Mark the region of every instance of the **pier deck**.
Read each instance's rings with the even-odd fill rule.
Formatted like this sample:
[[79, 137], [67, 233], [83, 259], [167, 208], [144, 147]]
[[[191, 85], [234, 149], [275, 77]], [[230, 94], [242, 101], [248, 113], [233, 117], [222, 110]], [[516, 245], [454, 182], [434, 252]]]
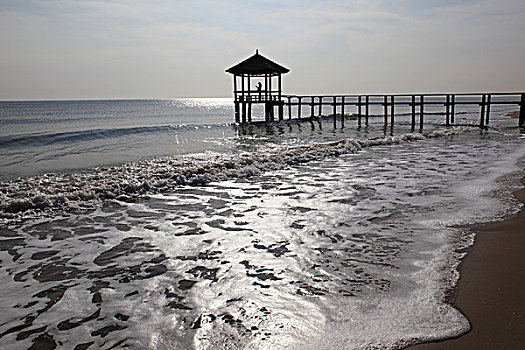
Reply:
[[[396, 107], [409, 107], [411, 116], [411, 130], [415, 131], [417, 125], [419, 132], [423, 130], [426, 107], [439, 106], [443, 107], [444, 122], [447, 126], [454, 125], [457, 106], [464, 106], [468, 105], [479, 106], [479, 126], [483, 128], [488, 126], [490, 122], [491, 107], [495, 105], [515, 105], [520, 107], [518, 123], [519, 127], [525, 127], [525, 92], [501, 93], [458, 93], [404, 94], [339, 95], [291, 95], [265, 96], [259, 97], [253, 96], [235, 101], [236, 107], [236, 121], [240, 123], [252, 122], [252, 104], [264, 104], [265, 116], [265, 121], [269, 122], [277, 120], [313, 118], [323, 115], [323, 109], [329, 111], [334, 121], [334, 129], [338, 126], [345, 127], [345, 121], [344, 114], [354, 108], [358, 126], [363, 124], [367, 125], [371, 107], [376, 106], [381, 106], [385, 126], [393, 126], [396, 120]], [[305, 106], [308, 108], [305, 114]]]

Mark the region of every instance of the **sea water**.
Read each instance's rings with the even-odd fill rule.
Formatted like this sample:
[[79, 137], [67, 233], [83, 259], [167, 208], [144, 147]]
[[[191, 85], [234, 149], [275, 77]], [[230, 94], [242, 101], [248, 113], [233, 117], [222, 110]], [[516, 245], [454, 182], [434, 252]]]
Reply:
[[[187, 99], [183, 100], [0, 102], [1, 119], [0, 246], [0, 344], [7, 349], [53, 346], [61, 348], [236, 349], [395, 349], [419, 342], [455, 336], [469, 330], [468, 320], [447, 302], [458, 277], [457, 265], [473, 238], [469, 224], [487, 222], [515, 212], [520, 206], [509, 196], [523, 174], [524, 140], [515, 126], [517, 121], [506, 116], [513, 106], [492, 107], [491, 128], [443, 127], [444, 115], [437, 109], [426, 117], [425, 132], [411, 134], [408, 111], [399, 110], [394, 128], [383, 128], [381, 110], [372, 110], [369, 126], [357, 128], [355, 119], [347, 119], [345, 129], [334, 129], [331, 118], [245, 126], [234, 125], [230, 99]], [[476, 123], [479, 117], [477, 108], [465, 108], [455, 117], [463, 124]]]

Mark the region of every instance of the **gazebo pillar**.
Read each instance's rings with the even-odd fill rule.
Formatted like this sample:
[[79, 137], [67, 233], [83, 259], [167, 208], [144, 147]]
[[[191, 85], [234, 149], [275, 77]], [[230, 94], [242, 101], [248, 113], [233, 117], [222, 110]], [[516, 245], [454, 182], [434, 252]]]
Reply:
[[240, 123], [240, 114], [237, 87], [237, 75], [234, 75], [233, 83], [234, 85], [234, 101], [235, 115], [235, 119], [236, 123]]
[[266, 109], [268, 109], [267, 113], [268, 117], [268, 121], [274, 121], [273, 113], [274, 103], [273, 105], [272, 86], [272, 76], [270, 73], [268, 76], [268, 101], [266, 104]]
[[279, 73], [278, 76], [278, 97], [279, 101], [281, 101], [282, 87], [281, 73]]
[[266, 74], [264, 75], [265, 81], [264, 87], [265, 95], [265, 101], [269, 100], [268, 99], [268, 88], [267, 90], [268, 82], [268, 74]]
[[282, 84], [281, 73], [278, 73], [278, 106], [279, 120], [283, 120], [283, 108], [284, 104], [282, 100]]

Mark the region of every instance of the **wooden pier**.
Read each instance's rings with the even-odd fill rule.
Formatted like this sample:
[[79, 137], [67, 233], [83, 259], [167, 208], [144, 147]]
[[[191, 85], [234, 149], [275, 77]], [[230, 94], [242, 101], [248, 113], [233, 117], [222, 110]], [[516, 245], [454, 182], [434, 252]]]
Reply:
[[[414, 94], [374, 94], [352, 95], [286, 95], [282, 93], [282, 74], [287, 74], [290, 70], [260, 55], [257, 50], [255, 54], [225, 71], [233, 75], [235, 118], [236, 123], [252, 123], [254, 106], [264, 105], [264, 122], [289, 119], [317, 118], [323, 116], [323, 111], [331, 112], [334, 128], [338, 127], [338, 119], [340, 127], [345, 127], [345, 116], [350, 114], [352, 107], [359, 127], [363, 125], [368, 126], [372, 108], [382, 110], [384, 126], [393, 126], [400, 115], [395, 112], [400, 107], [409, 109], [411, 130], [415, 131], [417, 126], [419, 131], [423, 131], [425, 115], [439, 113], [444, 115], [443, 121], [446, 126], [455, 125], [458, 106], [479, 106], [479, 126], [483, 128], [489, 127], [491, 107], [495, 105], [514, 105], [519, 106], [519, 113], [518, 124], [520, 128], [525, 127], [525, 92], [511, 92], [450, 93]], [[256, 87], [251, 87], [254, 82]], [[436, 112], [440, 107], [444, 108]]]
[[[328, 112], [329, 116], [333, 117], [334, 128], [338, 126], [338, 121], [341, 128], [345, 126], [345, 116], [351, 113], [353, 109], [358, 126], [369, 125], [370, 110], [373, 106], [382, 108], [384, 126], [394, 126], [397, 117], [396, 113], [397, 107], [408, 107], [410, 115], [411, 128], [413, 132], [418, 126], [419, 132], [423, 130], [425, 114], [440, 114], [436, 107], [443, 107], [442, 112], [444, 118], [443, 123], [447, 126], [456, 125], [456, 112], [459, 106], [479, 106], [479, 126], [483, 128], [489, 126], [490, 120], [491, 107], [497, 105], [516, 105], [519, 109], [518, 127], [525, 127], [525, 92], [517, 92], [515, 93], [486, 93], [430, 94], [346, 95], [332, 95], [328, 96], [320, 95], [299, 96], [295, 95], [283, 95], [279, 107], [278, 120], [273, 112], [266, 113], [272, 117], [267, 121], [290, 119], [299, 119], [319, 117], [323, 116], [323, 110]], [[309, 114], [304, 115], [305, 107], [309, 110]], [[282, 109], [287, 110], [287, 116], [283, 114]], [[432, 112], [426, 112], [428, 108], [433, 108]], [[242, 116], [241, 121], [245, 122], [246, 118]], [[247, 120], [252, 120], [250, 115]]]

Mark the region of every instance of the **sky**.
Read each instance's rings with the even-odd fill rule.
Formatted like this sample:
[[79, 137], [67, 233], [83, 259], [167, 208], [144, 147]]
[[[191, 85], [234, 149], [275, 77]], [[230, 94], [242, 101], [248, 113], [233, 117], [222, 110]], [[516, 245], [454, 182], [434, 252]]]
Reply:
[[293, 94], [330, 94], [525, 91], [525, 0], [519, 0], [275, 0], [174, 0], [80, 0], [0, 0], [0, 100], [87, 99], [208, 97], [232, 97], [232, 77], [224, 71], [253, 54], [255, 50], [291, 70], [283, 79], [283, 92]]

